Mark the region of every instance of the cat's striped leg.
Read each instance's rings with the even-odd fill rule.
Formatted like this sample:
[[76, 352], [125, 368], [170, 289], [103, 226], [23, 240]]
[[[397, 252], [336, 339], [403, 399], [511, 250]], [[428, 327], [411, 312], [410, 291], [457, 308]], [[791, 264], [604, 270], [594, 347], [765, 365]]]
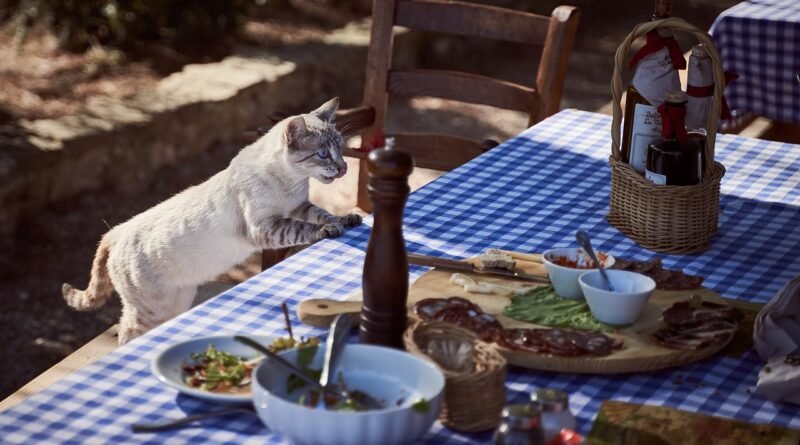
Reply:
[[328, 224], [340, 224], [345, 227], [353, 227], [361, 224], [362, 220], [361, 216], [355, 213], [343, 216], [336, 216], [310, 202], [304, 202], [289, 215], [294, 218], [315, 223]]
[[340, 237], [344, 232], [344, 227], [339, 223], [316, 224], [289, 218], [268, 218], [257, 226], [249, 228], [251, 241], [261, 249], [273, 249], [313, 243], [322, 239]]

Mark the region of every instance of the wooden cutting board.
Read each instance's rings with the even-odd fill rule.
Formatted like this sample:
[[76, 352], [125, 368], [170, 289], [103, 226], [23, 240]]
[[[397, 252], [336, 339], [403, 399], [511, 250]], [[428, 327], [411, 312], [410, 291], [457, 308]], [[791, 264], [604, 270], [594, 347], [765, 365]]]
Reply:
[[[707, 301], [726, 303], [722, 297], [705, 287], [687, 291], [675, 291], [655, 290], [640, 318], [632, 325], [606, 334], [624, 340], [623, 348], [606, 357], [566, 357], [509, 350], [498, 346], [499, 350], [511, 364], [531, 369], [560, 372], [596, 374], [608, 374], [647, 371], [678, 366], [704, 359], [723, 349], [727, 343], [715, 345], [699, 350], [680, 350], [663, 347], [656, 343], [651, 334], [663, 326], [661, 319], [663, 310], [676, 302], [686, 300], [693, 294], [700, 296]], [[427, 298], [447, 298], [453, 296], [463, 297], [478, 305], [486, 312], [495, 315], [504, 328], [528, 328], [547, 327], [512, 319], [503, 315], [503, 308], [511, 303], [511, 298], [492, 294], [478, 294], [466, 292], [463, 288], [450, 283], [451, 272], [434, 269], [421, 276], [409, 289], [408, 302], [409, 309], [418, 301]], [[323, 300], [309, 300], [302, 303], [297, 313], [302, 321], [320, 312], [318, 305], [323, 304], [332, 316], [342, 312], [357, 313], [361, 305], [356, 302], [338, 302]], [[531, 274], [546, 275], [544, 264], [517, 259], [517, 267]], [[517, 286], [539, 286], [532, 283], [474, 275], [473, 279]]]

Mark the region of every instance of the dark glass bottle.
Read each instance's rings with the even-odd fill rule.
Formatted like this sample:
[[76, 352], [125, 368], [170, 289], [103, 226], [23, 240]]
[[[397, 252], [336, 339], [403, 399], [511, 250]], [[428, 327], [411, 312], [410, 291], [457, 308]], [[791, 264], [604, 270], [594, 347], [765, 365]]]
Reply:
[[655, 140], [648, 146], [645, 177], [652, 183], [660, 185], [693, 185], [700, 182], [702, 175], [702, 145], [699, 138], [690, 137], [686, 131], [684, 121], [685, 117], [687, 97], [683, 92], [667, 93], [663, 109], [662, 120], [664, 129], [662, 133], [663, 137]]

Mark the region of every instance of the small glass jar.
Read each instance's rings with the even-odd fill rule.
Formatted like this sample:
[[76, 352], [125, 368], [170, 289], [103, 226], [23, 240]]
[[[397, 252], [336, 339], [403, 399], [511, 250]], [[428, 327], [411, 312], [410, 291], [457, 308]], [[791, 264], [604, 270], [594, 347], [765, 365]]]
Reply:
[[540, 389], [531, 395], [531, 401], [538, 406], [541, 412], [541, 430], [542, 428], [545, 443], [547, 443], [557, 436], [563, 428], [567, 428], [571, 430], [575, 430], [576, 426], [575, 418], [569, 409], [568, 400], [568, 394], [562, 390], [545, 388], [546, 389]]
[[496, 445], [543, 445], [544, 443], [541, 427], [540, 410], [536, 404], [516, 404], [507, 406], [503, 409], [502, 416], [502, 422], [494, 434], [493, 443]]

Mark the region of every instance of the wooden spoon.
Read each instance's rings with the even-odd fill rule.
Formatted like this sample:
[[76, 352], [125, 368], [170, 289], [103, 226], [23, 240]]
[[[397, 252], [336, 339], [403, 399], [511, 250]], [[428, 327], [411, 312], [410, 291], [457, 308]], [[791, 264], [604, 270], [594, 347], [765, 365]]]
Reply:
[[300, 302], [296, 310], [298, 319], [305, 324], [316, 327], [323, 328], [328, 328], [336, 317], [341, 314], [350, 314], [353, 325], [357, 325], [360, 317], [362, 302], [358, 301], [343, 301], [324, 299], [309, 299]]

